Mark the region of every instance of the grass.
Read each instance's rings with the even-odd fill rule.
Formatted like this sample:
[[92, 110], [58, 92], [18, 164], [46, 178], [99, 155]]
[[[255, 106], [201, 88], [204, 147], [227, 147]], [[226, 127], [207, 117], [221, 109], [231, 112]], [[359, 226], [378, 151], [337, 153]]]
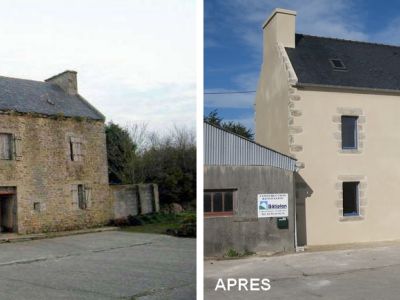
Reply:
[[169, 214], [159, 213], [136, 216], [135, 217], [139, 223], [143, 225], [131, 226], [122, 226], [121, 229], [126, 232], [143, 233], [163, 234], [167, 234], [167, 229], [179, 229], [186, 220], [191, 218], [195, 218], [195, 212], [184, 212], [180, 213], [174, 214]]
[[225, 253], [224, 257], [227, 258], [240, 258], [250, 256], [254, 254], [254, 253], [247, 250], [246, 250], [242, 253], [239, 252], [232, 248], [231, 248]]

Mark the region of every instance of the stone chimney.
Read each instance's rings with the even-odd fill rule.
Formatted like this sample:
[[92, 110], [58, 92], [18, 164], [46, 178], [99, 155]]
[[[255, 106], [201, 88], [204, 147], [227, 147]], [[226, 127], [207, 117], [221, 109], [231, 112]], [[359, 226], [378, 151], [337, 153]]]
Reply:
[[295, 26], [296, 12], [294, 11], [278, 8], [276, 8], [271, 15], [263, 25], [264, 35], [264, 42], [270, 42], [274, 41], [275, 43], [282, 44], [284, 47], [295, 48]]
[[68, 70], [61, 73], [51, 77], [45, 80], [45, 82], [47, 82], [52, 83], [57, 85], [62, 89], [68, 94], [71, 95], [75, 95], [78, 93], [77, 88], [77, 72]]

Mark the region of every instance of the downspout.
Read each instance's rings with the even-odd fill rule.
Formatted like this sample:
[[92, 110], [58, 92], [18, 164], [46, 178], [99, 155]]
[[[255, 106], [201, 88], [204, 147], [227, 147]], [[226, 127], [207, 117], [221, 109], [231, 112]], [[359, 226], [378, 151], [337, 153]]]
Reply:
[[295, 252], [304, 252], [304, 247], [302, 246], [299, 247], [298, 245], [297, 236], [297, 193], [296, 182], [295, 173], [297, 173], [304, 167], [296, 162], [296, 167], [294, 172], [293, 175], [294, 181], [293, 179], [294, 189], [294, 218], [295, 226], [294, 230], [295, 238], [294, 236], [295, 244]]

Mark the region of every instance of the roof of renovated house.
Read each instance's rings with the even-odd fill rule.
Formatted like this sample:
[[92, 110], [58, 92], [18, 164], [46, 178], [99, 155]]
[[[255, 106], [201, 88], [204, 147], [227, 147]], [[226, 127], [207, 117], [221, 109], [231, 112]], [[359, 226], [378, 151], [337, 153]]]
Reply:
[[[313, 36], [300, 34], [296, 34], [296, 39], [295, 48], [286, 48], [287, 53], [297, 76], [299, 85], [317, 85], [368, 89], [387, 90], [400, 90], [400, 47], [387, 45], [331, 38]], [[343, 63], [344, 68], [335, 68], [331, 59], [338, 59]]]
[[12, 78], [0, 76], [0, 111], [14, 111], [22, 113], [36, 113], [46, 115], [62, 115], [68, 117], [84, 117], [97, 120], [104, 120], [104, 116], [83, 98], [79, 95], [70, 95], [65, 92], [57, 85], [53, 83], [21, 79]]

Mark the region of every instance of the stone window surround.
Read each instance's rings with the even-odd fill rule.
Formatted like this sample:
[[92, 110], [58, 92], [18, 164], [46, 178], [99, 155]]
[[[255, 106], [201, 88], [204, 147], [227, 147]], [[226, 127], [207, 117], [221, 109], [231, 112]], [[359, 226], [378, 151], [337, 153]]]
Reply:
[[[367, 181], [366, 176], [362, 175], [340, 175], [336, 184], [335, 185], [335, 189], [337, 192], [338, 197], [336, 201], [336, 206], [338, 210], [338, 217], [340, 222], [345, 221], [360, 221], [365, 219], [366, 210], [367, 204], [366, 189], [367, 191]], [[355, 216], [343, 216], [343, 182], [355, 182], [355, 181], [359, 182], [358, 189], [358, 203], [359, 215]]]
[[[365, 139], [365, 128], [366, 118], [361, 108], [353, 108], [337, 107], [337, 114], [333, 116], [333, 121], [337, 126], [337, 131], [334, 132], [334, 137], [337, 142], [338, 148], [338, 153], [351, 154], [359, 154], [363, 152]], [[343, 116], [354, 116], [358, 117], [357, 122], [357, 149], [342, 149], [342, 145], [341, 118]]]

